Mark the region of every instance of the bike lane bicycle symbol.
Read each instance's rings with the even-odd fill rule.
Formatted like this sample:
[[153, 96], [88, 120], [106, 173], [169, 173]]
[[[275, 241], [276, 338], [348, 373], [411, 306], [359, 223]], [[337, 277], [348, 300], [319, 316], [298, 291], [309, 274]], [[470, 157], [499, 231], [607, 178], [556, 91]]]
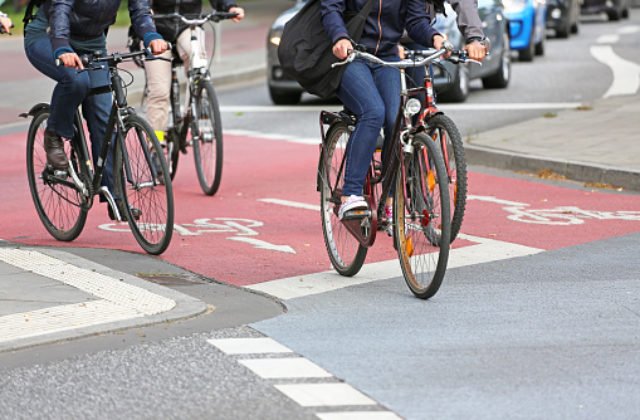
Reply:
[[491, 196], [476, 196], [470, 195], [467, 199], [494, 203], [502, 205], [502, 209], [508, 213], [507, 218], [511, 220], [524, 223], [563, 226], [584, 224], [586, 220], [616, 220], [635, 221], [640, 222], [640, 211], [607, 211], [585, 210], [575, 206], [562, 206], [544, 209], [531, 209], [529, 204], [499, 199]]
[[[264, 222], [248, 219], [219, 217], [221, 218], [203, 218], [195, 219], [193, 223], [175, 224], [174, 229], [175, 233], [182, 236], [200, 236], [206, 234], [233, 234], [225, 239], [249, 244], [258, 249], [295, 254], [297, 253], [293, 248], [287, 245], [277, 245], [254, 237], [260, 234], [254, 229], [264, 226]], [[130, 232], [128, 225], [116, 223], [101, 224], [99, 228], [106, 231], [115, 232]]]

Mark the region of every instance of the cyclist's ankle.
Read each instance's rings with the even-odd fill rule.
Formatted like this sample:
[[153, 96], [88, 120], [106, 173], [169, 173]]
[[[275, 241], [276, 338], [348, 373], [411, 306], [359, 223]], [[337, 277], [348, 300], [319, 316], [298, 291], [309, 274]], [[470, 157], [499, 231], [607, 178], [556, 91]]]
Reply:
[[165, 141], [165, 135], [166, 135], [164, 130], [154, 130], [154, 132], [157, 138], [160, 143], [164, 143]]

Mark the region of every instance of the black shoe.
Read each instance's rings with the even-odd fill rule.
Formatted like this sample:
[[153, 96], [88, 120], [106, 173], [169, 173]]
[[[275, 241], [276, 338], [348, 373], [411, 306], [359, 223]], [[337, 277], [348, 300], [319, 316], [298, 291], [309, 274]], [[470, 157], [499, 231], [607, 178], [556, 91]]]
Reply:
[[47, 163], [55, 169], [58, 170], [67, 170], [68, 168], [69, 162], [64, 150], [64, 144], [62, 139], [57, 135], [45, 129], [44, 140], [44, 147], [47, 158]]
[[[118, 204], [118, 209], [123, 222], [127, 222], [128, 220], [127, 213], [123, 207], [123, 206]], [[137, 208], [132, 207], [131, 210], [135, 220], [139, 220], [142, 214], [141, 210]], [[113, 212], [111, 205], [107, 204], [108, 210], [108, 214], [109, 218], [113, 221], [117, 221], [117, 219], [114, 213]]]
[[155, 170], [157, 178], [156, 179], [159, 184], [164, 184], [164, 180], [162, 166], [160, 159], [160, 158], [156, 152], [151, 152], [151, 158], [152, 164]]

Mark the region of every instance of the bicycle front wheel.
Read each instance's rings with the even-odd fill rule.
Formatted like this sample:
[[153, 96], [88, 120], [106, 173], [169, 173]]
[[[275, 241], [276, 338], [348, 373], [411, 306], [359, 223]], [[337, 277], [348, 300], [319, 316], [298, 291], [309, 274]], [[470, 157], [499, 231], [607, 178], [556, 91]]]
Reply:
[[367, 252], [367, 248], [362, 246], [358, 241], [347, 229], [338, 218], [337, 211], [341, 202], [342, 188], [344, 181], [346, 158], [346, 146], [349, 139], [350, 132], [347, 125], [342, 123], [336, 123], [329, 128], [326, 139], [326, 147], [321, 155], [319, 165], [319, 181], [321, 200], [321, 214], [323, 234], [326, 247], [332, 265], [338, 273], [344, 276], [353, 276], [362, 268]]
[[428, 134], [436, 143], [441, 145], [445, 165], [448, 175], [450, 206], [452, 215], [451, 228], [451, 243], [455, 240], [461, 228], [465, 212], [467, 193], [467, 169], [464, 148], [461, 135], [454, 122], [445, 115], [439, 114], [427, 120]]
[[[53, 170], [48, 167], [46, 155], [44, 148], [44, 135], [49, 114], [48, 109], [43, 109], [34, 116], [29, 128], [27, 143], [27, 173], [31, 195], [39, 217], [45, 228], [51, 236], [60, 241], [71, 241], [78, 237], [85, 224], [88, 211], [85, 200], [80, 192], [74, 187], [73, 180], [68, 175], [54, 174]], [[64, 141], [64, 148], [70, 164], [83, 181], [87, 182], [84, 168], [79, 157], [73, 148], [70, 141]]]
[[200, 185], [204, 193], [210, 196], [215, 194], [219, 187], [222, 175], [223, 153], [223, 139], [221, 117], [217, 98], [212, 84], [207, 80], [201, 80], [196, 88], [193, 99], [195, 107], [195, 113], [192, 117], [191, 135], [196, 169]]
[[413, 139], [413, 152], [404, 155], [404, 161], [397, 173], [394, 206], [394, 217], [396, 218], [394, 226], [394, 237], [404, 278], [408, 286], [415, 296], [425, 300], [431, 297], [438, 291], [444, 277], [449, 256], [451, 223], [450, 214], [450, 204], [448, 194], [448, 178], [438, 145], [424, 134], [418, 134]]
[[153, 131], [146, 121], [134, 114], [128, 116], [125, 122], [125, 131], [122, 138], [118, 140], [116, 151], [116, 199], [123, 203], [120, 207], [127, 217], [128, 223], [136, 240], [147, 253], [158, 255], [165, 251], [171, 241], [174, 219], [174, 204], [171, 180], [167, 164], [161, 147]]

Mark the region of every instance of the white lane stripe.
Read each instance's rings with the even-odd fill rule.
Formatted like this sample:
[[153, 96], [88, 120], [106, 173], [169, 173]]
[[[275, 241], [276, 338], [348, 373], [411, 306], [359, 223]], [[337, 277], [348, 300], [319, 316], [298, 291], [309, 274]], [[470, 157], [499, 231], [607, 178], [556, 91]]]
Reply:
[[629, 26], [624, 26], [618, 29], [618, 33], [621, 34], [633, 34], [639, 32], [640, 32], [640, 26], [636, 25], [627, 25]]
[[210, 339], [206, 341], [211, 344], [226, 354], [254, 354], [277, 353], [291, 353], [293, 351], [270, 338], [266, 337], [264, 338], [238, 338], [216, 339]]
[[124, 307], [105, 300], [98, 300], [66, 305], [7, 315], [0, 318], [0, 342], [29, 338], [97, 325], [99, 324], [126, 320], [144, 316], [141, 313], [131, 308]]
[[224, 130], [225, 134], [240, 136], [250, 137], [268, 140], [279, 141], [284, 141], [288, 142], [301, 144], [316, 145], [316, 146], [320, 144], [320, 136], [313, 138], [308, 138], [295, 136], [284, 134], [279, 134], [265, 133], [251, 130], [233, 129], [228, 130]]
[[[344, 277], [331, 270], [323, 272], [280, 279], [247, 286], [247, 288], [269, 294], [278, 298], [285, 300], [334, 291], [343, 288], [401, 276], [401, 270], [397, 259], [365, 264], [357, 275], [353, 277]], [[460, 238], [475, 242], [478, 244], [451, 250], [448, 265], [449, 269], [513, 258], [531, 255], [542, 252], [544, 250], [506, 242], [466, 235], [460, 235]]]
[[283, 358], [277, 359], [273, 358], [261, 359], [249, 359], [239, 360], [239, 363], [245, 366], [262, 378], [267, 379], [302, 378], [327, 378], [333, 376], [328, 372], [312, 362], [302, 357], [295, 357], [293, 358]]
[[369, 398], [349, 385], [342, 383], [333, 383], [329, 384], [294, 384], [274, 385], [280, 391], [300, 405], [304, 407], [333, 406], [370, 405], [377, 405], [374, 401]]
[[132, 309], [146, 315], [153, 315], [167, 311], [175, 307], [176, 302], [172, 300], [97, 272], [81, 268], [39, 252], [30, 250], [0, 248], [0, 260], [27, 271], [56, 280], [83, 291], [121, 306]]
[[[489, 111], [504, 110], [502, 111], [517, 110], [562, 109], [579, 107], [584, 104], [578, 102], [544, 102], [540, 103], [476, 103], [454, 104], [439, 104], [438, 106], [445, 111], [467, 110], [482, 111]], [[307, 106], [303, 105], [295, 106], [272, 106], [268, 105], [262, 106], [241, 105], [233, 106], [221, 106], [221, 112], [238, 113], [281, 113], [304, 112], [311, 112], [318, 113], [323, 110], [337, 112], [343, 108], [337, 105]]]
[[346, 411], [344, 412], [334, 412], [316, 413], [317, 417], [322, 420], [400, 420], [402, 418], [391, 412], [385, 411]]
[[590, 50], [592, 56], [600, 62], [610, 67], [613, 73], [613, 80], [611, 85], [603, 97], [604, 98], [621, 95], [630, 95], [635, 94], [640, 86], [640, 66], [630, 61], [625, 60], [615, 54], [611, 46], [592, 46]]
[[270, 198], [265, 198], [261, 199], [258, 199], [258, 201], [290, 207], [311, 210], [319, 212], [321, 210], [319, 205], [315, 205], [311, 204], [286, 200]]
[[599, 44], [610, 44], [617, 43], [619, 40], [619, 35], [611, 34], [607, 34], [609, 35], [603, 35], [597, 38], [596, 42]]

